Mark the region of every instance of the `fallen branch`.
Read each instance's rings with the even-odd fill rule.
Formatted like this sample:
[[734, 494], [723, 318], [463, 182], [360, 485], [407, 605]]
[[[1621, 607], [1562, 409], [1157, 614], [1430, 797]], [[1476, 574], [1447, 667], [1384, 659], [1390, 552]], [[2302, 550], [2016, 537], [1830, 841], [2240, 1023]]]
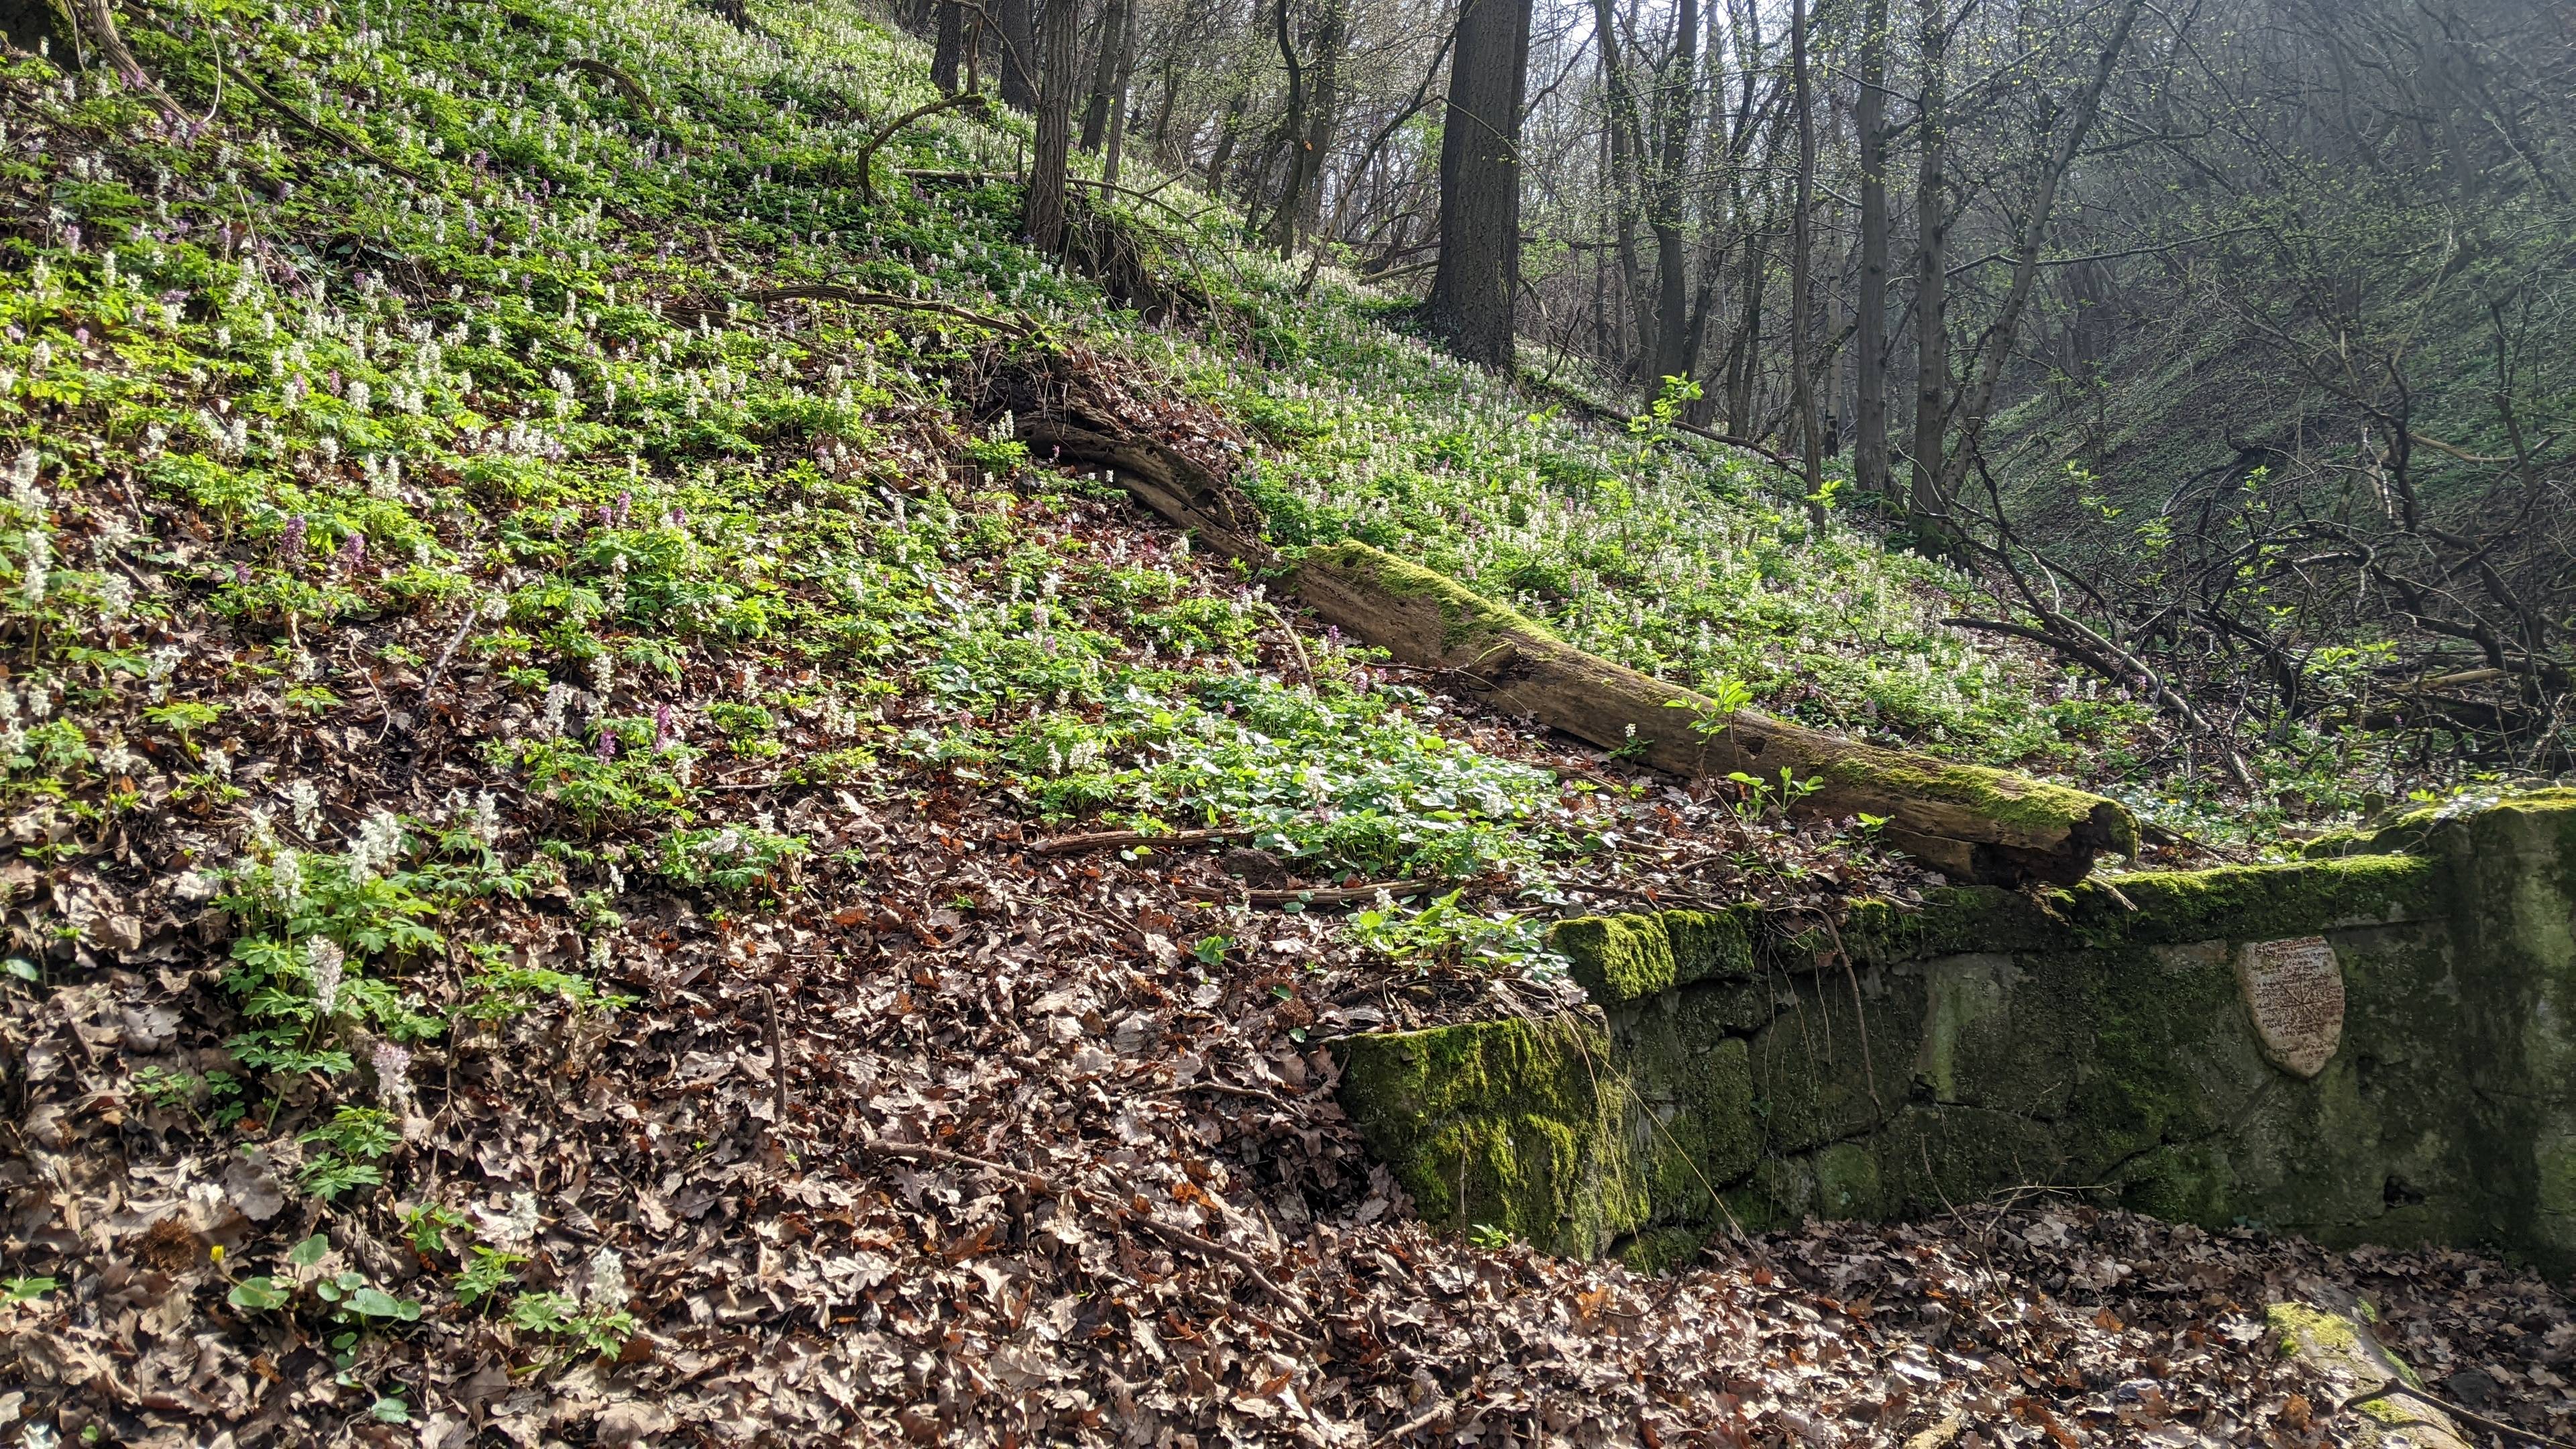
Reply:
[[424, 187], [431, 185], [426, 178], [378, 154], [364, 141], [325, 125], [270, 92], [236, 64], [223, 61], [223, 69], [231, 74], [236, 83], [262, 102], [317, 138], [351, 151], [372, 164]]
[[[836, 301], [854, 305], [921, 312], [949, 317], [1024, 338], [1034, 333], [1035, 325], [981, 314], [948, 303], [858, 290], [833, 284], [816, 283], [766, 289], [746, 294], [743, 300], [759, 305], [788, 300]], [[679, 309], [703, 313], [707, 309]]]
[[[1743, 773], [1774, 781], [1785, 771], [1816, 786], [1793, 805], [1809, 816], [1884, 816], [1883, 838], [1956, 880], [2002, 885], [2034, 880], [2070, 885], [2089, 874], [2096, 854], [2134, 849], [2135, 819], [2109, 799], [2017, 775], [1876, 746], [1749, 711], [1722, 713], [1703, 695], [1572, 647], [1536, 623], [1441, 576], [1359, 542], [1309, 549], [1286, 575], [1299, 602], [1319, 618], [1417, 668], [1445, 672], [1507, 714], [1525, 715], [1601, 748], [1628, 752], [1654, 768], [1687, 777]], [[1104, 469], [1140, 502], [1217, 551], [1262, 571], [1282, 567], [1249, 497], [1190, 456], [1109, 418], [1025, 405], [1013, 409], [1034, 457]], [[995, 414], [1022, 394], [1007, 383], [987, 404]]]
[[854, 164], [858, 172], [863, 199], [870, 205], [875, 205], [879, 198], [873, 184], [872, 167], [874, 155], [883, 144], [906, 126], [929, 116], [952, 109], [963, 108], [981, 114], [988, 112], [988, 102], [980, 93], [969, 92], [921, 105], [889, 122], [874, 132], [855, 154]]
[[115, 21], [111, 0], [73, 0], [71, 7], [81, 24], [124, 82], [150, 96], [167, 121], [176, 123], [184, 119], [184, 113], [150, 76], [124, 41]]
[[1223, 828], [1152, 832], [1137, 830], [1111, 830], [1055, 837], [1038, 843], [1032, 852], [1043, 857], [1084, 853], [1096, 850], [1140, 845], [1159, 846], [1183, 846], [1214, 843], [1234, 843], [1250, 839], [1256, 832], [1247, 828]]
[[1292, 904], [1323, 906], [1374, 900], [1382, 893], [1397, 898], [1428, 893], [1442, 887], [1442, 881], [1425, 879], [1406, 879], [1353, 886], [1282, 889], [1229, 890], [1195, 883], [1181, 883], [1180, 890], [1202, 899], [1241, 901], [1254, 906], [1282, 906]]
[[661, 113], [658, 104], [648, 89], [630, 73], [615, 65], [600, 61], [581, 58], [568, 58], [562, 62], [563, 67], [598, 76], [611, 82], [635, 104], [658, 120]]

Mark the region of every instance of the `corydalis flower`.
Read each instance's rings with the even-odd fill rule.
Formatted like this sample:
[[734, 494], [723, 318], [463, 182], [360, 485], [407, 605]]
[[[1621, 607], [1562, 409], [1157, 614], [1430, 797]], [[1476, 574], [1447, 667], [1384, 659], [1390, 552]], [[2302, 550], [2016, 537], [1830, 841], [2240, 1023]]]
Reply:
[[326, 1018], [336, 1013], [340, 988], [344, 979], [345, 952], [338, 944], [324, 937], [316, 937], [309, 941], [305, 953], [308, 973], [318, 1014]]
[[318, 790], [310, 781], [300, 780], [292, 784], [285, 793], [298, 831], [309, 839], [317, 836], [321, 823], [321, 800]]
[[604, 763], [614, 760], [617, 754], [617, 739], [614, 733], [603, 728], [598, 737], [595, 753], [598, 760]]
[[588, 1304], [594, 1308], [613, 1311], [624, 1307], [630, 1299], [630, 1293], [621, 1256], [611, 1247], [603, 1244], [592, 1257], [589, 1264], [590, 1278], [585, 1297]]
[[337, 559], [337, 568], [344, 575], [353, 575], [364, 563], [367, 551], [365, 537], [362, 532], [352, 531], [344, 540]]
[[379, 1040], [374, 1047], [372, 1065], [380, 1092], [390, 1100], [403, 1100], [409, 1097], [411, 1090], [408, 1074], [413, 1055], [405, 1048], [389, 1040]]
[[301, 861], [294, 850], [281, 850], [272, 859], [269, 870], [271, 886], [282, 906], [291, 913], [301, 904], [302, 896]]
[[350, 874], [354, 880], [371, 879], [400, 856], [403, 836], [399, 818], [380, 808], [361, 827], [358, 838], [349, 851]]
[[299, 514], [289, 520], [281, 539], [281, 549], [285, 562], [291, 567], [300, 562], [305, 551], [309, 530], [309, 523], [305, 516]]
[[676, 718], [674, 707], [667, 701], [657, 705], [654, 717], [654, 737], [653, 748], [656, 754], [666, 750], [677, 737]]

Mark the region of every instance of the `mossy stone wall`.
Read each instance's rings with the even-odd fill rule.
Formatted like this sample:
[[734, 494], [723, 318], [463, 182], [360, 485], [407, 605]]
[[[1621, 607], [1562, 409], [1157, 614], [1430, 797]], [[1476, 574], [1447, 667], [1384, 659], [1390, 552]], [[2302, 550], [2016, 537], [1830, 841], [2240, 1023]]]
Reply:
[[[1941, 892], [1921, 911], [1864, 908], [1834, 938], [1773, 927], [1752, 910], [1639, 914], [1562, 922], [1556, 936], [1594, 1005], [1561, 1018], [1344, 1038], [1342, 1104], [1434, 1222], [1494, 1225], [1558, 1251], [1666, 1262], [1718, 1226], [1928, 1214], [2018, 1188], [2054, 1187], [2205, 1225], [2253, 1222], [2335, 1243], [2432, 1241], [2500, 1249], [2576, 1268], [2576, 793], [2558, 791], [2344, 841], [2332, 857], [2280, 866], [2137, 875], [2042, 896], [1973, 889]], [[2238, 980], [2245, 945], [2314, 936], [2330, 943], [2344, 989], [2340, 1042], [2312, 1079], [2273, 1064]]]

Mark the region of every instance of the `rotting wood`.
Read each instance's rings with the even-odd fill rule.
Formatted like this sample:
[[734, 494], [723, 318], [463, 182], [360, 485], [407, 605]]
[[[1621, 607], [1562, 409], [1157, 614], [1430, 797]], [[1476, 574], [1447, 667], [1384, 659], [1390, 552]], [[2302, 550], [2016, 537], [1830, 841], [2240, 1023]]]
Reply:
[[[1309, 550], [1285, 574], [1295, 599], [1324, 622], [1390, 652], [1401, 663], [1438, 672], [1499, 708], [1682, 777], [1745, 775], [1776, 782], [1784, 772], [1816, 787], [1791, 805], [1809, 815], [1881, 817], [1882, 838], [1956, 881], [2073, 884], [2088, 875], [2098, 854], [2134, 852], [2137, 824], [2125, 808], [2103, 797], [2005, 772], [1872, 745], [1747, 710], [1722, 715], [1709, 697], [1569, 646], [1544, 627], [1449, 580], [1362, 543], [1346, 542]], [[1205, 545], [1260, 570], [1280, 568], [1251, 499], [1198, 460], [1074, 405], [1018, 411], [1017, 431], [1036, 457], [1101, 470], [1165, 520], [1197, 534]]]

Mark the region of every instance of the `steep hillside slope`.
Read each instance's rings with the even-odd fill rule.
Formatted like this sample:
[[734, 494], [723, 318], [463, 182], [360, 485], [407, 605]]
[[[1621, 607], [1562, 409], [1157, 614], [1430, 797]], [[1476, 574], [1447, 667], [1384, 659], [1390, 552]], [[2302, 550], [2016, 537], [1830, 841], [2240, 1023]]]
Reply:
[[1237, 461], [1284, 543], [1377, 538], [1543, 612], [1579, 642], [1690, 676], [1730, 676], [1788, 708], [1990, 758], [2098, 764], [2128, 711], [1938, 627], [1946, 583], [1660, 433], [1586, 434], [1445, 363], [1156, 202], [1085, 211], [1089, 281], [1015, 245], [1017, 123], [944, 112], [865, 149], [887, 120], [928, 99], [917, 49], [845, 4], [763, 7], [752, 31], [672, 3], [308, 6], [206, 0], [124, 10], [135, 76], [10, 53], [0, 74], [0, 410], [8, 947], [0, 988], [0, 1429], [27, 1444], [872, 1441], [1365, 1444], [1439, 1435], [1651, 1442], [1730, 1421], [1742, 1437], [1956, 1435], [1967, 1422], [2323, 1442], [2330, 1381], [2278, 1349], [2263, 1304], [2362, 1291], [2419, 1363], [2492, 1374], [2520, 1416], [2565, 1431], [2568, 1325], [2544, 1285], [2455, 1255], [2349, 1257], [2066, 1206], [1980, 1210], [1944, 1227], [1735, 1240], [1662, 1281], [1425, 1232], [1333, 1105], [1328, 1033], [1549, 1008], [1574, 996], [1537, 928], [1556, 914], [1633, 901], [1762, 901], [1826, 922], [1855, 894], [1908, 901], [1926, 882], [1857, 821], [1787, 822], [1777, 789], [1684, 792], [1501, 719], [1302, 623], [1106, 486], [1035, 459], [987, 384], [1031, 354], [1122, 390], [1174, 445]]

